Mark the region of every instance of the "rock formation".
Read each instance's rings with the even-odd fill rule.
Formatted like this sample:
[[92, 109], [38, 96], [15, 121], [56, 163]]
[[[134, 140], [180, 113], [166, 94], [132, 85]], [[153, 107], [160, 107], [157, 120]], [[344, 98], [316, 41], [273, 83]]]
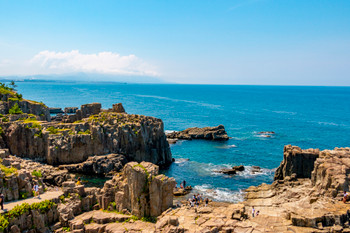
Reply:
[[[20, 108], [18, 110], [24, 112], [22, 113], [32, 114], [36, 116], [42, 120], [50, 121], [51, 117], [50, 116], [49, 109], [45, 104], [30, 100], [23, 99], [21, 95], [13, 91], [3, 89], [3, 87], [0, 87], [0, 114], [2, 115], [9, 114], [11, 109], [13, 109], [16, 105]], [[2, 121], [6, 120], [8, 119], [2, 117]]]
[[173, 190], [175, 186], [175, 178], [169, 178], [163, 175], [159, 175], [159, 167], [149, 162], [141, 162], [140, 164], [136, 162], [131, 162], [126, 164], [121, 174], [114, 176], [112, 180], [106, 182], [99, 200], [100, 206], [104, 209], [108, 209], [111, 202], [115, 201], [117, 211], [124, 212], [128, 212], [139, 217], [145, 217], [150, 216], [154, 217], [158, 216], [167, 209], [173, 205]]
[[123, 155], [113, 154], [108, 154], [110, 155], [94, 156], [90, 157], [85, 161], [81, 163], [75, 164], [64, 165], [60, 165], [59, 168], [67, 169], [70, 172], [83, 174], [94, 175], [110, 175], [113, 173], [119, 172], [127, 162], [127, 158]]
[[38, 159], [54, 165], [64, 164], [79, 163], [85, 161], [90, 156], [117, 153], [125, 155], [129, 161], [148, 161], [162, 166], [166, 166], [170, 164], [172, 160], [170, 149], [164, 133], [164, 128], [163, 123], [160, 119], [138, 115], [131, 115], [112, 112], [101, 112], [96, 115], [92, 114], [100, 110], [100, 104], [92, 104], [84, 106], [81, 111], [84, 116], [90, 116], [74, 123], [52, 123], [38, 121], [31, 116], [22, 120], [12, 121], [6, 122], [2, 124], [3, 133], [0, 138], [0, 144], [9, 149], [11, 153], [18, 156]]
[[210, 127], [198, 128], [196, 127], [187, 129], [182, 131], [169, 133], [165, 136], [170, 139], [180, 139], [187, 140], [196, 139], [217, 140], [217, 141], [228, 140], [229, 138], [227, 134], [223, 125], [220, 125], [216, 127]]
[[284, 147], [284, 156], [280, 166], [277, 169], [275, 175], [275, 180], [280, 179], [278, 180], [283, 180], [286, 176], [291, 176], [294, 172], [298, 178], [311, 178], [311, 173], [314, 168], [314, 163], [319, 156], [320, 151], [317, 149], [302, 150], [298, 147], [289, 145]]

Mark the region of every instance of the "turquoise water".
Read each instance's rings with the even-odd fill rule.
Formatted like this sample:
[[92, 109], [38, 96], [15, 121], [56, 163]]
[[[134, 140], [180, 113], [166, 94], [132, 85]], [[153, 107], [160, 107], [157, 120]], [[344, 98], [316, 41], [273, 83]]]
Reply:
[[[26, 98], [44, 102], [51, 107], [79, 106], [86, 103], [101, 102], [104, 108], [110, 108], [113, 103], [122, 102], [127, 112], [148, 115], [160, 118], [164, 121], [166, 130], [182, 130], [186, 128], [195, 126], [200, 127], [223, 124], [231, 139], [226, 142], [196, 141], [183, 141], [171, 146], [172, 153], [176, 161], [165, 173], [174, 177], [179, 183], [184, 179], [198, 191], [203, 192], [214, 199], [222, 201], [236, 201], [241, 199], [241, 190], [253, 185], [272, 182], [274, 170], [279, 165], [283, 158], [283, 145], [291, 144], [306, 148], [316, 148], [325, 149], [339, 147], [350, 146], [350, 87], [344, 87], [244, 86], [204, 85], [169, 85], [98, 83], [70, 83], [18, 82], [18, 90]], [[247, 166], [247, 170], [232, 177], [215, 173], [214, 171], [221, 168], [242, 164]], [[277, 133], [270, 138], [261, 137], [256, 133], [260, 131], [273, 131]], [[262, 173], [250, 174], [251, 165], [261, 166]]]

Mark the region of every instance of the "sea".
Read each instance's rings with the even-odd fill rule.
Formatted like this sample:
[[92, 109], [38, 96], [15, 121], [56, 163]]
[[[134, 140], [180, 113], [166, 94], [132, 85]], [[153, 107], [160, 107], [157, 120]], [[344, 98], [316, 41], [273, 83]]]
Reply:
[[[162, 119], [166, 130], [171, 131], [183, 130], [189, 127], [201, 127], [223, 125], [231, 139], [223, 142], [198, 140], [186, 141], [179, 141], [170, 147], [175, 161], [168, 169], [162, 172], [169, 176], [174, 177], [179, 185], [184, 180], [194, 188], [194, 192], [202, 194], [217, 201], [236, 202], [243, 200], [244, 189], [263, 183], [272, 183], [275, 170], [283, 159], [283, 147], [289, 144], [305, 148], [333, 149], [335, 147], [350, 147], [350, 87], [282, 86], [205, 85], [157, 84], [138, 84], [103, 82], [16, 82], [18, 91], [25, 98], [43, 102], [50, 107], [79, 107], [83, 104], [95, 102], [102, 103], [102, 108], [110, 108], [112, 104], [121, 102], [128, 113], [152, 116]], [[236, 165], [244, 165], [246, 169], [232, 176], [215, 172], [224, 168], [229, 168]], [[252, 173], [252, 166], [260, 166], [261, 172]], [[274, 131], [272, 135], [258, 134], [263, 131]]]

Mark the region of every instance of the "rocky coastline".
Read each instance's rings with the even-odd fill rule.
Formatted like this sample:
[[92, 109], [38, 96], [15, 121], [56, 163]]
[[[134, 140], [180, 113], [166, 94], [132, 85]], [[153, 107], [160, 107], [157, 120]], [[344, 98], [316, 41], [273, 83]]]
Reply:
[[[79, 108], [71, 107], [65, 109], [65, 115], [50, 117], [49, 110], [44, 104], [24, 99], [11, 89], [1, 86], [0, 91], [1, 132], [0, 137], [0, 188], [5, 200], [5, 210], [0, 213], [0, 232], [18, 233], [71, 232], [79, 233], [124, 232], [243, 232], [350, 232], [350, 208], [348, 203], [343, 201], [344, 191], [348, 192], [350, 187], [350, 148], [336, 148], [332, 150], [304, 149], [289, 145], [284, 147], [283, 160], [277, 169], [272, 184], [263, 184], [245, 189], [245, 201], [234, 204], [209, 201], [208, 205], [203, 201], [191, 207], [186, 200], [176, 202], [173, 196], [189, 194], [187, 189], [175, 190], [175, 179], [159, 173], [160, 168], [164, 168], [173, 162], [168, 140], [186, 139], [229, 140], [224, 126], [197, 128], [191, 128], [165, 135], [163, 123], [160, 119], [139, 115], [127, 114], [122, 104], [116, 104], [110, 109], [102, 109], [99, 103], [85, 104]], [[113, 177], [104, 183], [103, 188], [92, 187], [88, 188], [77, 179], [75, 173]], [[226, 174], [233, 174], [244, 171], [244, 166], [238, 166], [219, 171]], [[32, 191], [38, 184], [38, 193]], [[32, 197], [40, 194], [42, 199]]]

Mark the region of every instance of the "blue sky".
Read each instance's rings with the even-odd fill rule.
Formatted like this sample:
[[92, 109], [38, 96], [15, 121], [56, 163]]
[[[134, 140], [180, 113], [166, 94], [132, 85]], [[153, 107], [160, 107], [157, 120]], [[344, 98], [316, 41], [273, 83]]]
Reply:
[[0, 76], [41, 74], [94, 73], [99, 81], [98, 74], [145, 77], [152, 76], [169, 82], [188, 83], [291, 85], [350, 85], [350, 1], [297, 0], [293, 1], [252, 0], [210, 1], [205, 0], [179, 1], [150, 1], [146, 0], [132, 1], [64, 1], [6, 1], [0, 0]]

